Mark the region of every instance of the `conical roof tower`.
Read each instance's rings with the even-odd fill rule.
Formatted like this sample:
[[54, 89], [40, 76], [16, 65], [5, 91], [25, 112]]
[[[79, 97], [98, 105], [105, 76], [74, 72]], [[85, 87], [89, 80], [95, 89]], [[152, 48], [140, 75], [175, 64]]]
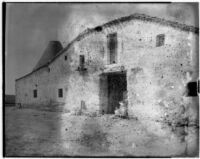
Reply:
[[54, 58], [59, 52], [60, 51], [63, 49], [62, 44], [58, 41], [50, 41], [48, 45], [40, 59], [34, 68], [33, 71], [36, 70], [42, 66], [46, 64]]

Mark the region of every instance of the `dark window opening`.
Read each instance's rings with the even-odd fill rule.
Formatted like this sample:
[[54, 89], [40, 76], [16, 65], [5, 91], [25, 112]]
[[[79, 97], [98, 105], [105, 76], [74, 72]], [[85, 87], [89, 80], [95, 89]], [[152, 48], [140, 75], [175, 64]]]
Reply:
[[100, 26], [99, 26], [94, 29], [98, 32], [102, 31], [102, 27]]
[[[79, 62], [78, 71], [86, 71], [87, 69], [85, 66], [85, 56], [84, 55], [80, 55], [79, 58]], [[88, 62], [89, 62], [89, 61], [88, 60]]]
[[157, 35], [156, 40], [156, 47], [163, 46], [165, 41], [165, 35], [163, 34], [159, 34], [161, 35]]
[[79, 59], [80, 58], [79, 60], [80, 64], [81, 67], [83, 67], [85, 63], [85, 56], [84, 55], [80, 55]]
[[67, 56], [65, 56], [65, 61], [67, 61]]
[[81, 100], [81, 110], [86, 110], [86, 105], [85, 101]]
[[36, 98], [37, 98], [37, 90], [35, 90], [37, 89], [33, 90], [33, 97]]
[[58, 89], [58, 97], [62, 98], [63, 96], [63, 89]]
[[117, 33], [112, 33], [114, 34], [109, 34], [108, 37], [108, 47], [109, 59], [108, 57], [109, 61], [110, 64], [117, 63], [117, 44], [118, 46], [117, 39]]
[[187, 85], [187, 96], [198, 96], [198, 85], [196, 81], [194, 82], [189, 82]]

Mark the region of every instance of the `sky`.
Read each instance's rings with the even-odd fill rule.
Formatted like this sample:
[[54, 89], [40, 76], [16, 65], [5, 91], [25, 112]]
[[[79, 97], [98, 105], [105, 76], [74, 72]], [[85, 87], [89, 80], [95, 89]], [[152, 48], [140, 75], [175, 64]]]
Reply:
[[198, 21], [198, 3], [6, 3], [6, 30], [5, 34], [6, 36], [5, 43], [6, 47], [5, 52], [5, 82], [6, 94], [15, 94], [15, 79], [19, 78], [31, 72], [34, 66], [35, 66], [42, 55], [49, 41], [54, 40], [59, 40], [64, 47], [80, 33], [87, 28], [92, 28], [98, 25], [100, 25], [116, 18], [136, 13], [140, 13], [158, 17], [187, 24], [188, 25], [199, 26]]

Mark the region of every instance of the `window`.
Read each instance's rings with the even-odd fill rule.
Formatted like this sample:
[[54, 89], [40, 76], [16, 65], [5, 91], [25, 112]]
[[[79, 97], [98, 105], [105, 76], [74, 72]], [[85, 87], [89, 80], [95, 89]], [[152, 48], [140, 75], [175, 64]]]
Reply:
[[63, 89], [58, 89], [58, 97], [62, 98], [63, 96]]
[[192, 82], [189, 82], [187, 85], [187, 96], [198, 96], [198, 82], [196, 81]]
[[158, 47], [164, 45], [165, 39], [165, 35], [163, 34], [159, 34], [158, 36], [157, 34], [156, 41], [156, 47]]
[[84, 55], [80, 55], [79, 60], [79, 64], [82, 68], [84, 66], [85, 62], [85, 56]]
[[37, 90], [35, 90], [37, 89], [33, 90], [33, 97], [36, 98], [37, 98]]
[[84, 55], [80, 55], [79, 58], [79, 62], [78, 71], [86, 71], [87, 69], [85, 66], [85, 56]]
[[67, 54], [65, 57], [65, 61], [67, 61]]
[[110, 64], [117, 63], [117, 43], [118, 45], [117, 40], [117, 33], [112, 33], [114, 34], [109, 34], [108, 37], [107, 41], [108, 39], [108, 49], [109, 59], [108, 57], [109, 61]]
[[81, 110], [86, 110], [86, 106], [85, 101], [81, 100]]
[[102, 27], [101, 26], [97, 26], [95, 29], [95, 31], [100, 32], [102, 31]]

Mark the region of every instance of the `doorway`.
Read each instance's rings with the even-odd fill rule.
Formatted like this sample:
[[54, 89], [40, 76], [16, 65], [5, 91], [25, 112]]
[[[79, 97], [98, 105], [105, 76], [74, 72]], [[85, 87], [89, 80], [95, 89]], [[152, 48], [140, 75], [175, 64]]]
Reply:
[[116, 72], [112, 73], [107, 73], [101, 74], [100, 79], [100, 90], [99, 94], [100, 100], [100, 112], [103, 114], [114, 114], [116, 108], [119, 108], [120, 105], [119, 102], [125, 100], [127, 97], [127, 85], [126, 72]]
[[127, 87], [126, 72], [119, 72], [115, 73], [106, 73], [101, 75], [100, 78], [100, 110], [102, 113], [103, 114], [114, 114], [116, 108], [119, 108], [120, 105], [119, 102], [124, 100], [127, 96]]

